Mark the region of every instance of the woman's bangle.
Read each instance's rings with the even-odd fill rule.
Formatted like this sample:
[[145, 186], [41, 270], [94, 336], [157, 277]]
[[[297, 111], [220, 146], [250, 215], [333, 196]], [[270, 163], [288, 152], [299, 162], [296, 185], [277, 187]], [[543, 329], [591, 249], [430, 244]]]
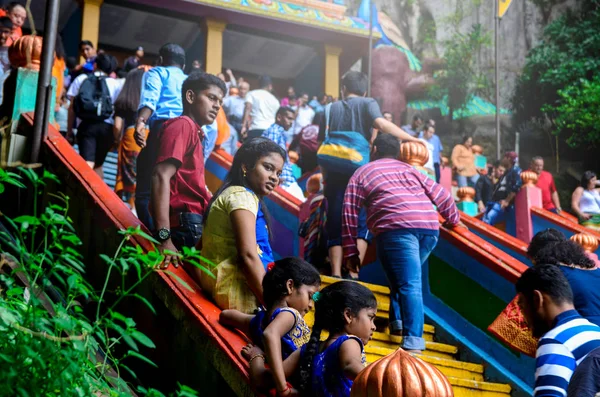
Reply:
[[262, 354], [259, 354], [252, 356], [249, 360], [248, 362], [250, 366], [252, 362], [252, 361], [259, 357], [263, 359], [264, 360], [265, 360], [265, 356]]

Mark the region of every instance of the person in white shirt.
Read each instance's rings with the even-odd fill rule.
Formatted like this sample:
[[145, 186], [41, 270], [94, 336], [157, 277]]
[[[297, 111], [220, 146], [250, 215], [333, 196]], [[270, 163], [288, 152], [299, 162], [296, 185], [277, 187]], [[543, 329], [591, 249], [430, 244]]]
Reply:
[[250, 139], [256, 137], [260, 137], [264, 131], [270, 127], [275, 121], [276, 114], [279, 109], [280, 104], [276, 97], [271, 93], [273, 89], [272, 81], [269, 76], [261, 76], [259, 81], [260, 85], [260, 89], [254, 90], [247, 94], [246, 99], [246, 104], [242, 124], [242, 128], [240, 134], [243, 139]]
[[287, 142], [288, 146], [292, 141], [295, 136], [305, 127], [312, 124], [315, 115], [315, 111], [308, 105], [309, 97], [307, 93], [303, 93], [298, 100], [298, 105], [292, 107], [296, 113], [294, 123], [286, 135]]
[[[77, 140], [79, 147], [79, 153], [85, 159], [87, 164], [91, 167], [103, 178], [103, 173], [102, 166], [107, 155], [114, 143], [113, 125], [114, 121], [113, 114], [110, 117], [102, 121], [93, 121], [83, 120], [79, 125], [77, 131]], [[117, 67], [117, 62], [116, 58], [105, 53], [101, 53], [96, 57], [94, 65], [94, 76], [103, 77], [107, 87], [113, 104], [114, 104], [123, 86], [123, 81], [108, 77]], [[73, 137], [73, 124], [76, 116], [74, 106], [75, 100], [85, 80], [88, 79], [88, 75], [82, 74], [75, 79], [71, 84], [67, 93], [67, 96], [71, 103], [69, 110], [67, 133], [67, 137]]]

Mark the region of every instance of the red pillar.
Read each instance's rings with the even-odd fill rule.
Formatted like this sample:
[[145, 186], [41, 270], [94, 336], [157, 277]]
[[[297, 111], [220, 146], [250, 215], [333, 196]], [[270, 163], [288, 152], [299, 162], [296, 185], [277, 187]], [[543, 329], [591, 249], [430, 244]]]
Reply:
[[[535, 173], [528, 171], [524, 171], [521, 175], [524, 184], [515, 199], [515, 211], [516, 237], [522, 241], [529, 243], [533, 236], [533, 221], [531, 211], [531, 207], [542, 207], [542, 199], [541, 190], [534, 185], [537, 181], [537, 176]], [[536, 175], [534, 179], [530, 174]]]

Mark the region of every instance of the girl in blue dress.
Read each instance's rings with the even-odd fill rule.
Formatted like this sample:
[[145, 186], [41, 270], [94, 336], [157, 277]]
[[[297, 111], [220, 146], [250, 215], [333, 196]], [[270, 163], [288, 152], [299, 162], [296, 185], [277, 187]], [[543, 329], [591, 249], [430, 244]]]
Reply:
[[241, 330], [251, 337], [253, 343], [266, 353], [266, 359], [271, 369], [276, 390], [281, 396], [292, 391], [287, 384], [283, 366], [283, 360], [307, 343], [310, 337], [310, 330], [303, 318], [313, 307], [312, 297], [319, 289], [321, 280], [319, 272], [309, 263], [299, 258], [285, 258], [272, 263], [262, 282], [264, 303], [268, 310], [259, 312], [255, 315], [250, 315], [234, 310], [224, 310], [220, 316], [220, 322], [225, 325], [232, 326]]
[[[313, 296], [316, 308], [314, 326], [309, 342], [283, 362], [283, 370], [288, 378], [295, 374], [298, 380], [294, 385], [304, 396], [327, 397], [348, 397], [354, 380], [366, 365], [364, 347], [371, 338], [376, 328], [374, 322], [377, 310], [377, 301], [372, 292], [362, 285], [351, 281], [341, 281], [328, 286]], [[258, 348], [248, 345], [243, 352], [250, 362], [252, 381], [264, 385], [269, 376], [269, 371], [264, 368], [264, 357]], [[329, 332], [326, 341], [320, 341], [323, 330]], [[289, 394], [273, 393], [281, 396], [291, 394], [291, 384]]]

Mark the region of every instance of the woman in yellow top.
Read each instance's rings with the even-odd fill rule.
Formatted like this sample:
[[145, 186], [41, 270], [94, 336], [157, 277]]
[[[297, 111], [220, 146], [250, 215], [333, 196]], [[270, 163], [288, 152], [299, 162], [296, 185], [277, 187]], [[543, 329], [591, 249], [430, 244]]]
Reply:
[[263, 302], [262, 281], [268, 264], [274, 261], [270, 240], [269, 220], [263, 198], [268, 195], [278, 186], [286, 155], [285, 151], [271, 140], [264, 138], [255, 138], [243, 144], [235, 155], [231, 169], [221, 187], [213, 197], [208, 207], [202, 239], [202, 256], [213, 263], [209, 267], [212, 276], [196, 268], [195, 274], [205, 292], [210, 295], [221, 309], [234, 309], [250, 314]]
[[462, 141], [462, 144], [457, 144], [453, 149], [451, 157], [453, 168], [455, 170], [458, 187], [470, 186], [474, 187], [479, 177], [479, 175], [475, 166], [475, 156], [471, 149], [473, 141], [472, 136], [465, 136]]

